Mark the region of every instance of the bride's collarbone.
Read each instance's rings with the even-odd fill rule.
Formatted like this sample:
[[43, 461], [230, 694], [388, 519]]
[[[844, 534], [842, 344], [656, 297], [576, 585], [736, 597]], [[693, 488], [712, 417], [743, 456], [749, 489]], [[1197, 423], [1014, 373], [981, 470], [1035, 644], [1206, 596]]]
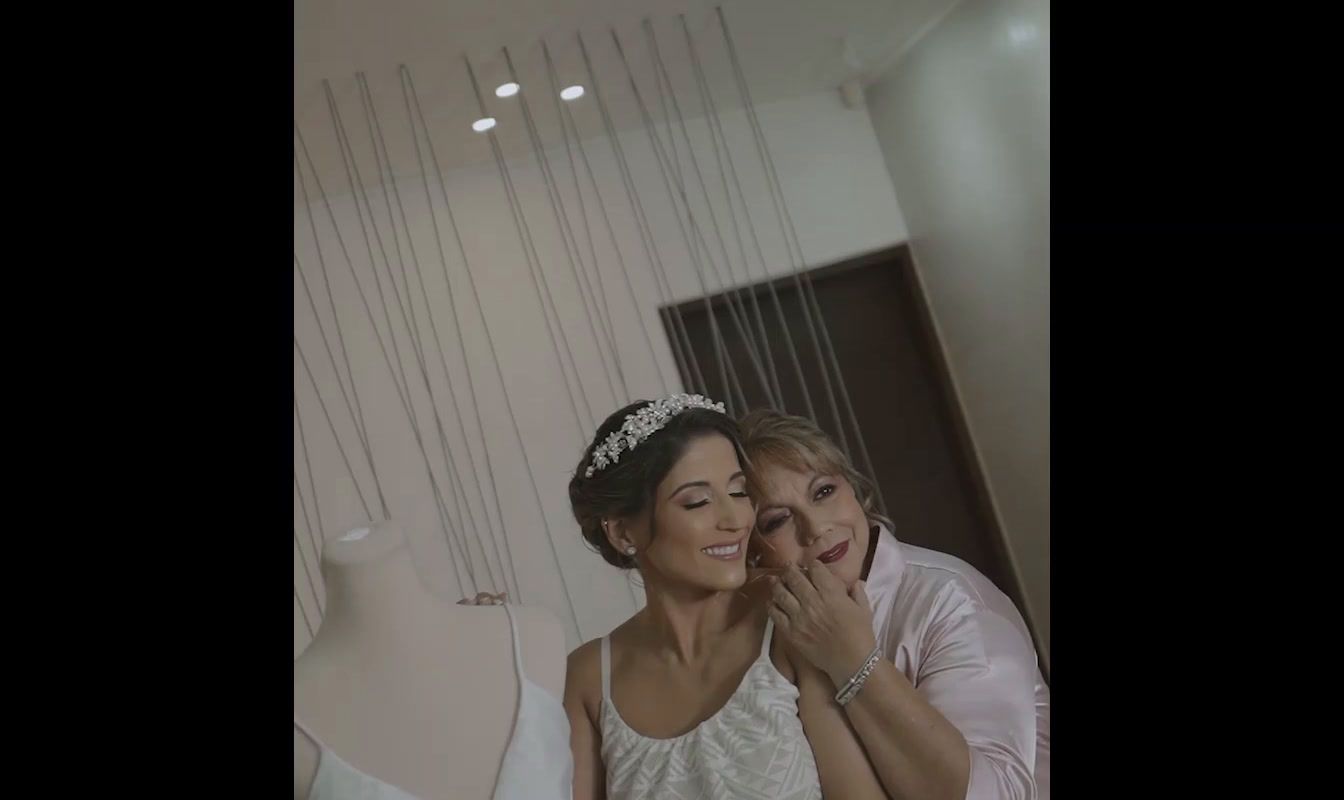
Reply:
[[653, 738], [671, 738], [688, 733], [716, 715], [732, 698], [759, 657], [759, 641], [752, 642], [743, 637], [730, 637], [707, 650], [704, 657], [688, 664], [671, 659], [660, 659], [649, 653], [630, 653], [624, 668], [613, 675], [612, 696], [621, 716], [627, 724], [641, 734]]

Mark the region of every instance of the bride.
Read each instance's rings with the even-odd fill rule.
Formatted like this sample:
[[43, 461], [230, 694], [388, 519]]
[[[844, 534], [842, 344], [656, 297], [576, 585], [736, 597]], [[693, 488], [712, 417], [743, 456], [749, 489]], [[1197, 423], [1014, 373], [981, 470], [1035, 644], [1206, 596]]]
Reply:
[[698, 395], [676, 395], [652, 402], [640, 401], [615, 412], [598, 429], [568, 485], [572, 510], [584, 537], [613, 568], [639, 570], [648, 604], [605, 637], [585, 643], [569, 656], [564, 703], [571, 724], [575, 800], [598, 798], [695, 797], [713, 800], [749, 796], [781, 798], [886, 797], [835, 697], [830, 677], [783, 644], [762, 600], [744, 595], [748, 538], [757, 517], [748, 494], [739, 426], [718, 405]]

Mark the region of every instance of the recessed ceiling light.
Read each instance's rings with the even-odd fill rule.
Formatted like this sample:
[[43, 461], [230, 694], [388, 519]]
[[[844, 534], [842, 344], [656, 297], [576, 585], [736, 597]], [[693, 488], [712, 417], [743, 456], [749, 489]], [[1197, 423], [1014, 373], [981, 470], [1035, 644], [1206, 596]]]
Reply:
[[507, 82], [497, 87], [495, 91], [496, 95], [501, 98], [506, 98], [517, 94], [520, 88], [519, 84], [515, 82]]
[[560, 95], [563, 100], [570, 101], [577, 99], [583, 96], [585, 92], [584, 88], [580, 85], [572, 85], [562, 90]]
[[486, 117], [477, 120], [472, 123], [473, 130], [477, 132], [485, 132], [496, 126], [496, 120], [491, 117]]

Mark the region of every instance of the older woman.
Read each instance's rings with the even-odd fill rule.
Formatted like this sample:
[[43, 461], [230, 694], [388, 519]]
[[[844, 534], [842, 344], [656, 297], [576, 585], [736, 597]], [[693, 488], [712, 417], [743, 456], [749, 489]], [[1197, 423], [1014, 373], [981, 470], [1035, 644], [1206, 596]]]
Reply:
[[1048, 797], [1049, 695], [1039, 671], [1029, 632], [1013, 603], [976, 569], [951, 556], [903, 544], [892, 535], [889, 522], [873, 511], [871, 487], [823, 431], [804, 418], [763, 410], [750, 413], [741, 422], [742, 444], [752, 468], [750, 492], [756, 504], [756, 527], [749, 556], [759, 567], [772, 568], [770, 614], [781, 637], [832, 680], [847, 718], [887, 793], [892, 797], [1000, 799]]

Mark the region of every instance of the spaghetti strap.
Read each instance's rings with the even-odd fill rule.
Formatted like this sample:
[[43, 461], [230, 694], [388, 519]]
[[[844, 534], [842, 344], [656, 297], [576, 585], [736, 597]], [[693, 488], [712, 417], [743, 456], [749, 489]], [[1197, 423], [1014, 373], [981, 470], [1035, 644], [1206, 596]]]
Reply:
[[761, 649], [760, 658], [768, 659], [770, 656], [770, 648], [772, 639], [773, 627], [773, 619], [767, 616], [765, 631]]
[[294, 726], [310, 740], [319, 750], [324, 751], [328, 749], [323, 741], [310, 730], [309, 728], [296, 718], [293, 721]]
[[611, 703], [610, 690], [610, 646], [609, 637], [603, 637], [600, 644], [601, 658], [602, 697], [605, 702]]
[[516, 670], [520, 683], [525, 679], [523, 664], [521, 654], [520, 642], [517, 627], [516, 620], [509, 605], [506, 602], [503, 607], [508, 617], [509, 621], [512, 640], [514, 660]]

